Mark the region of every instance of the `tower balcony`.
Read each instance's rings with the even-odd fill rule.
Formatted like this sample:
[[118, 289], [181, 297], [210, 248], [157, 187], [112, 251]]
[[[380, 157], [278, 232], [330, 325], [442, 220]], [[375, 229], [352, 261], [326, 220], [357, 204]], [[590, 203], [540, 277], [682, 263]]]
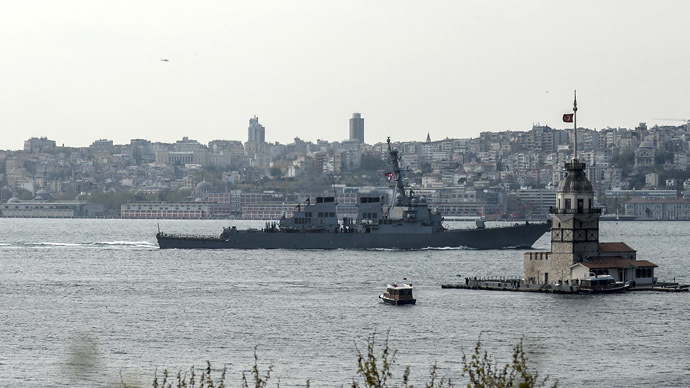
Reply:
[[578, 209], [557, 209], [559, 208], [550, 207], [549, 209], [549, 213], [552, 214], [601, 214], [601, 208]]
[[586, 164], [576, 159], [575, 159], [571, 162], [566, 162], [565, 165], [566, 170], [583, 170], [586, 168]]

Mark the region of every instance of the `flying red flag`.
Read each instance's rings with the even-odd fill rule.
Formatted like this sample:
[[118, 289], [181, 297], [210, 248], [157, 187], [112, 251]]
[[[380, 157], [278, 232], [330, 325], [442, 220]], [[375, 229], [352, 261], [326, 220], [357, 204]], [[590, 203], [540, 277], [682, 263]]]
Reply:
[[573, 120], [574, 114], [563, 114], [563, 122], [573, 122]]

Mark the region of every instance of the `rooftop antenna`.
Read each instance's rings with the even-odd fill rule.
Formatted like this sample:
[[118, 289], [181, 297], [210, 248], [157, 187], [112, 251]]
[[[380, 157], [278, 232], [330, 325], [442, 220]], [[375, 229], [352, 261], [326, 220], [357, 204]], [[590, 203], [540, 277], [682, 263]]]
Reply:
[[577, 125], [576, 114], [578, 109], [577, 107], [576, 94], [576, 90], [574, 90], [574, 104], [573, 109], [574, 135], [574, 161], [578, 161], [577, 152]]
[[406, 204], [408, 199], [405, 190], [402, 178], [402, 175], [399, 163], [399, 153], [397, 149], [393, 149], [391, 145], [390, 137], [388, 137], [387, 142], [390, 161], [392, 165], [393, 171], [393, 179], [396, 183], [395, 188], [393, 201], [394, 205], [396, 203], [395, 198], [397, 196], [396, 193], [399, 194], [403, 201], [403, 204]]

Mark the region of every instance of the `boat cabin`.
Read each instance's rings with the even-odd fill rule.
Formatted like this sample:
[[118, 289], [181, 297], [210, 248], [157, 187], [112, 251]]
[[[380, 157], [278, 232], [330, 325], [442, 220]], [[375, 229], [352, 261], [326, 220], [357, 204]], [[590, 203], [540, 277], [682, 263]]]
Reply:
[[623, 282], [617, 281], [610, 275], [597, 275], [590, 272], [589, 276], [583, 279], [579, 280], [579, 289], [581, 293], [601, 293], [624, 292], [629, 288], [628, 284]]
[[581, 280], [580, 285], [583, 287], [603, 287], [612, 284], [616, 283], [616, 280], [612, 276], [608, 275], [602, 275], [590, 274], [591, 276], [587, 278]]
[[385, 303], [396, 305], [405, 304], [415, 304], [416, 300], [413, 296], [413, 288], [411, 283], [407, 284], [399, 284], [395, 283], [388, 285], [385, 293], [379, 296]]

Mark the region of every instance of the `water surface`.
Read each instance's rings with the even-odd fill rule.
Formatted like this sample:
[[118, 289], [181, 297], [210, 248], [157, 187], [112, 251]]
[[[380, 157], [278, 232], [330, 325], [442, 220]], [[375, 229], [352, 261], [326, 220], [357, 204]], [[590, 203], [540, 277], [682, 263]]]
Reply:
[[[442, 373], [459, 383], [462, 351], [470, 352], [480, 335], [486, 349], [497, 355], [501, 363], [509, 361], [510, 348], [524, 336], [531, 363], [543, 373], [559, 378], [564, 386], [690, 387], [690, 320], [687, 316], [689, 295], [642, 292], [601, 296], [575, 296], [440, 289], [440, 285], [466, 276], [521, 275], [523, 251], [428, 250], [418, 251], [319, 251], [257, 250], [247, 251], [159, 250], [154, 242], [158, 225], [167, 232], [218, 234], [228, 224], [262, 226], [262, 222], [106, 220], [0, 219], [0, 350], [0, 386], [111, 386], [121, 380], [149, 387], [155, 370], [203, 367], [207, 359], [217, 366], [228, 365], [230, 386], [238, 386], [241, 372], [250, 369], [255, 345], [262, 366], [274, 365], [273, 378], [283, 386], [298, 386], [310, 379], [313, 386], [348, 386], [356, 372], [355, 343], [361, 347], [372, 332], [382, 339], [389, 333], [391, 347], [398, 349], [394, 383], [399, 383], [403, 366], [410, 365], [416, 386], [425, 383], [430, 365], [437, 361]], [[660, 279], [690, 282], [690, 256], [687, 252], [690, 224], [681, 222], [601, 222], [601, 241], [624, 241], [638, 251], [638, 257], [659, 264], [656, 274]], [[382, 304], [377, 297], [388, 283], [405, 276], [413, 280], [418, 305], [397, 307]], [[548, 236], [535, 243], [535, 248], [548, 250]]]

